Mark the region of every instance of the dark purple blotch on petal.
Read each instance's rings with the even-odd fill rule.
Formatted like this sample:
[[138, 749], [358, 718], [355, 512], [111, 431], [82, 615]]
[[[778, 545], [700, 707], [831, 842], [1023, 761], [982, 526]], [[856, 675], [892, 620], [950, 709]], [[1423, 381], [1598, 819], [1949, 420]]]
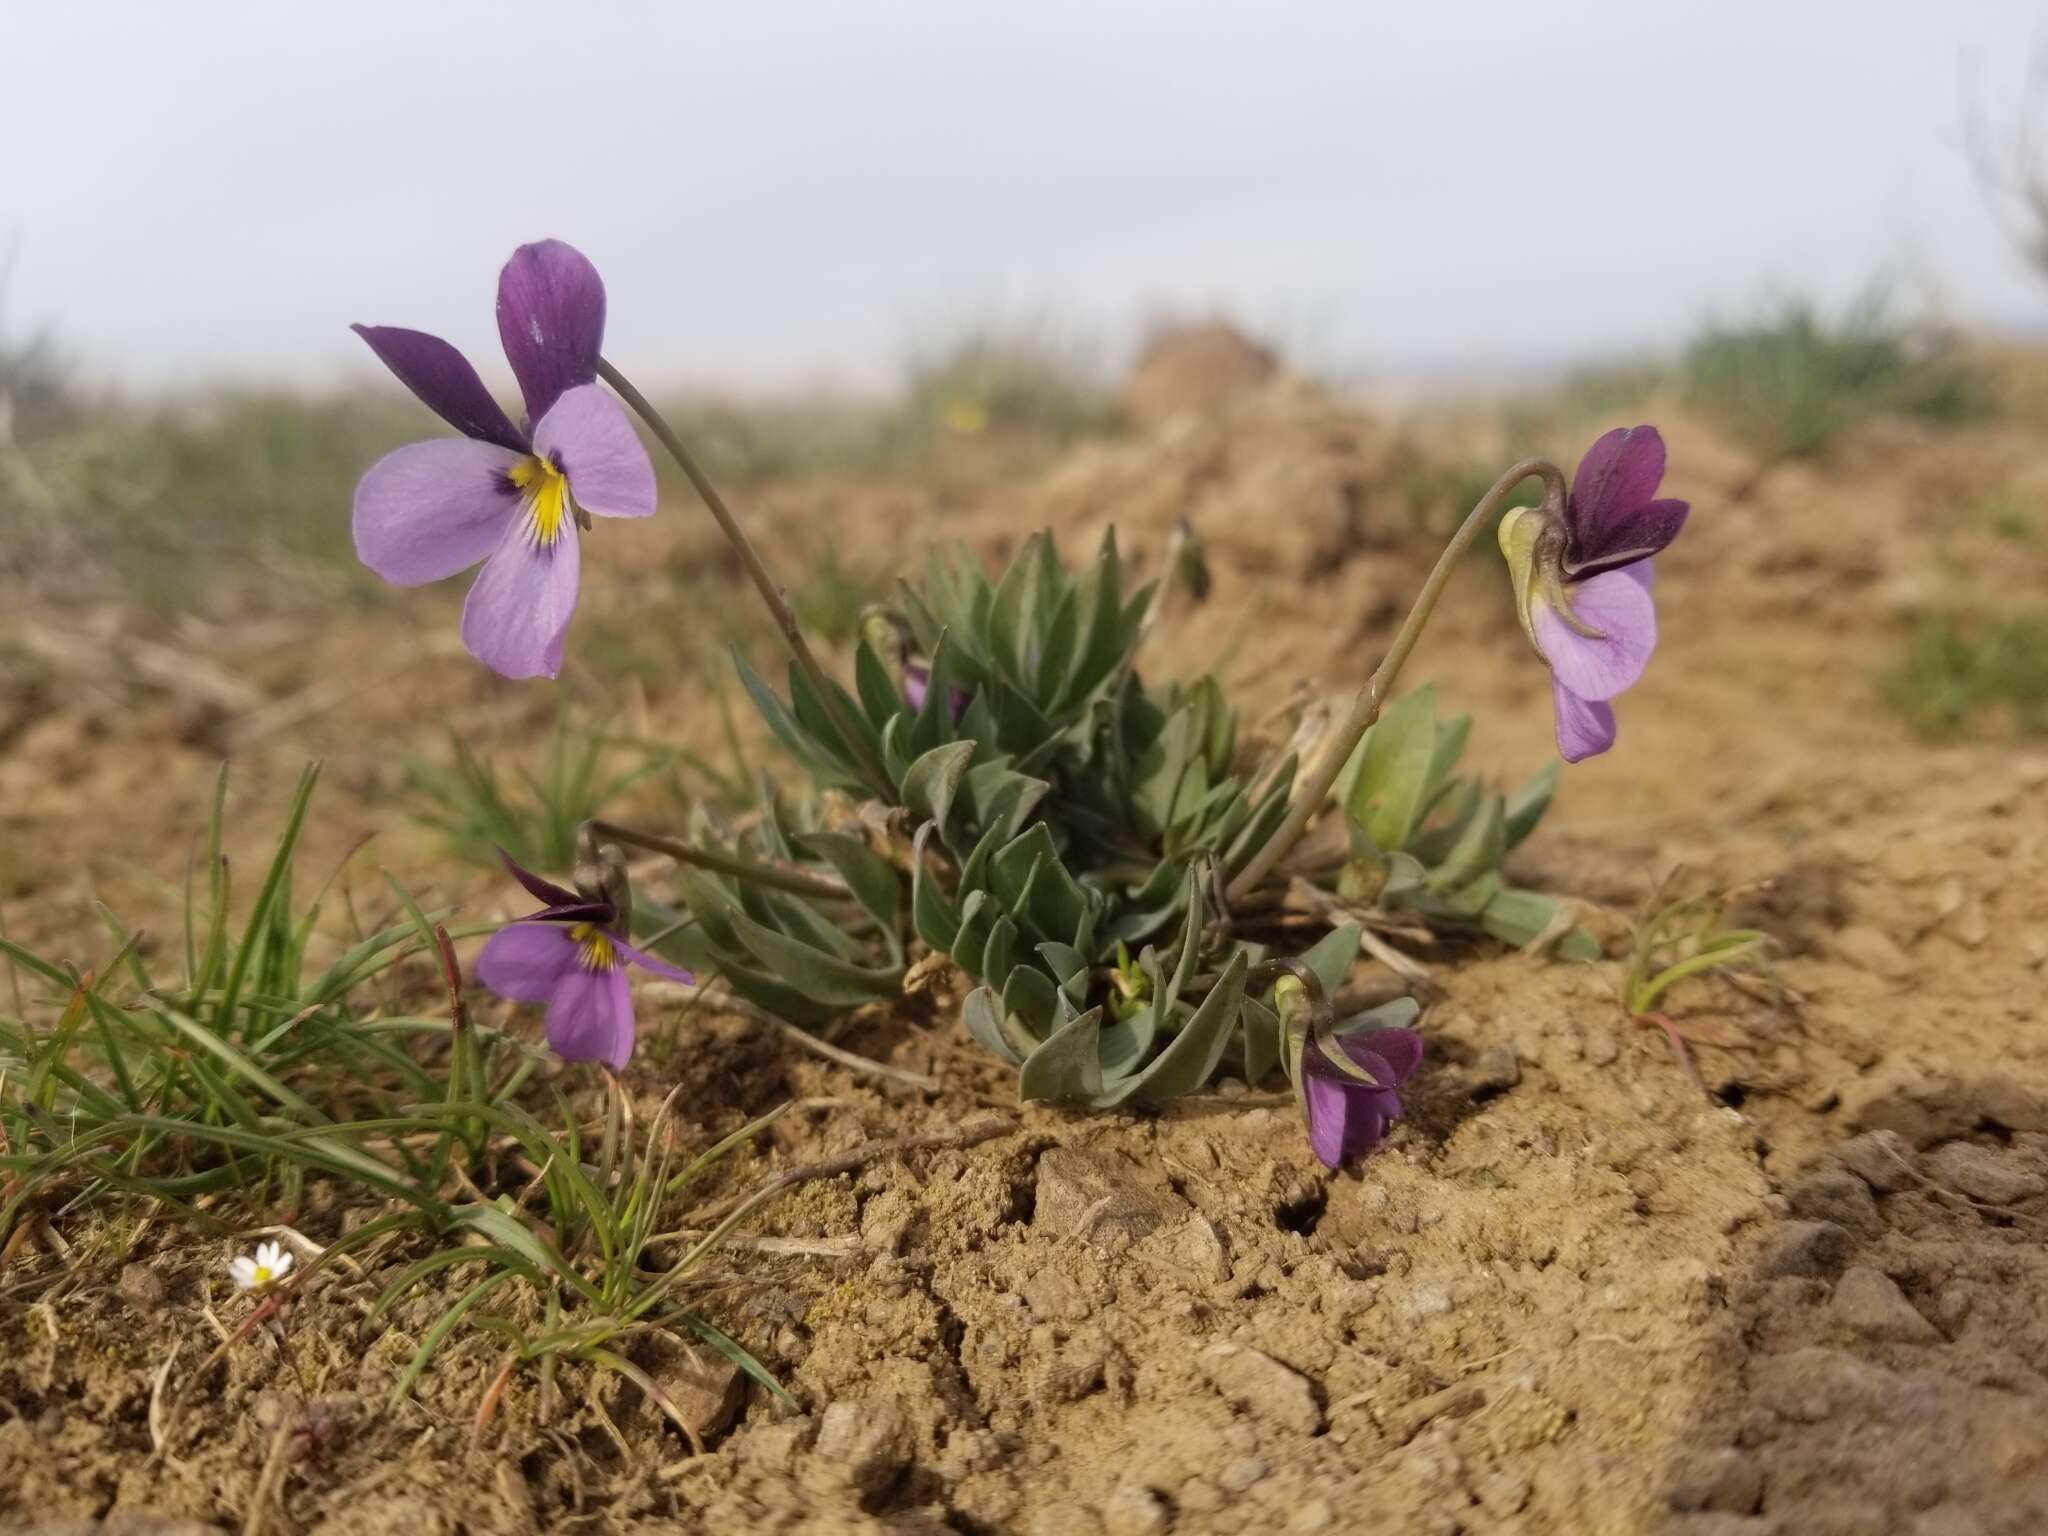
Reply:
[[602, 280], [591, 262], [571, 246], [555, 239], [519, 246], [501, 272], [496, 310], [501, 339], [509, 362], [521, 388], [529, 420], [538, 423], [566, 390], [596, 381], [607, 307]]
[[1607, 432], [1589, 449], [1577, 468], [1566, 512], [1567, 542], [1564, 558], [1565, 575], [1575, 580], [1623, 567], [1655, 555], [1669, 545], [1683, 528], [1690, 509], [1685, 501], [1655, 497], [1664, 472], [1667, 450], [1655, 426], [1644, 425]]
[[352, 327], [396, 377], [426, 405], [465, 436], [522, 453], [528, 451], [528, 439], [504, 412], [467, 359], [451, 344], [428, 333], [397, 327], [356, 324]]

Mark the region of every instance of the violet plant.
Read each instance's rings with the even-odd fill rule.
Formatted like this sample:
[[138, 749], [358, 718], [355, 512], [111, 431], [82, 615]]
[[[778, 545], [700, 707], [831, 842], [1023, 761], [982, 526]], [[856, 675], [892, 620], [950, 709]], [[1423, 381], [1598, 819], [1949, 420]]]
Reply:
[[[513, 872], [549, 905], [486, 951], [484, 981], [513, 998], [551, 1001], [550, 1036], [566, 1054], [623, 1064], [632, 1038], [621, 959], [630, 922], [655, 949], [803, 1026], [900, 995], [914, 943], [964, 975], [963, 1022], [973, 1038], [1017, 1067], [1022, 1097], [1105, 1107], [1196, 1092], [1226, 1071], [1254, 1082], [1282, 1069], [1295, 1084], [1315, 1153], [1333, 1166], [1365, 1153], [1383, 1134], [1422, 1055], [1413, 999], [1341, 1019], [1335, 1005], [1371, 925], [1493, 937], [1585, 958], [1599, 951], [1550, 897], [1508, 884], [1501, 865], [1544, 814], [1557, 780], [1555, 764], [1510, 796], [1454, 772], [1471, 722], [1439, 719], [1427, 688], [1394, 702], [1394, 687], [1464, 552], [1526, 480], [1541, 482], [1542, 499], [1499, 523], [1526, 633], [1553, 677], [1560, 755], [1574, 762], [1613, 745], [1611, 700], [1639, 678], [1656, 640], [1647, 564], [1683, 527], [1685, 503], [1657, 498], [1664, 445], [1653, 427], [1612, 432], [1592, 446], [1568, 491], [1562, 470], [1539, 458], [1511, 465], [1452, 536], [1382, 661], [1339, 723], [1273, 752], [1240, 741], [1237, 715], [1214, 678], [1150, 683], [1138, 669], [1156, 593], [1131, 583], [1113, 533], [1078, 571], [1040, 533], [995, 575], [964, 549], [940, 548], [861, 624], [848, 683], [828, 675], [746, 533], [665, 419], [600, 354], [604, 298], [593, 268], [565, 245], [523, 246], [501, 284], [500, 321], [536, 427], [514, 429], [444, 344], [366, 332], [403, 378], [471, 440], [371, 470], [356, 500], [366, 559], [404, 579], [431, 579], [490, 546], [509, 569], [494, 581], [472, 649], [505, 672], [554, 672], [575, 583], [547, 560], [573, 561], [582, 512], [643, 514], [641, 466], [615, 428], [623, 416], [592, 380], [609, 385], [680, 465], [732, 545], [790, 654], [780, 688], [735, 658], [744, 689], [800, 773], [789, 787], [762, 780], [756, 813], [740, 827], [699, 806], [680, 836], [598, 821], [585, 826], [575, 892]], [[663, 852], [676, 862], [669, 900], [630, 899], [618, 849]]]

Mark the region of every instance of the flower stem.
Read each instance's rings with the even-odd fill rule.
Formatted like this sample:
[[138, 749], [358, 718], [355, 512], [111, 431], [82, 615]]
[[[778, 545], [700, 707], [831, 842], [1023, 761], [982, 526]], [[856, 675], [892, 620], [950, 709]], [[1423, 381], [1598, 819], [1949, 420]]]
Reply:
[[603, 820], [589, 820], [583, 824], [583, 837], [592, 841], [604, 839], [667, 855], [682, 863], [794, 893], [829, 899], [846, 899], [852, 894], [842, 881], [787, 866], [763, 863], [738, 855], [697, 847], [688, 843]]
[[1516, 487], [1531, 476], [1545, 481], [1545, 500], [1562, 512], [1567, 488], [1561, 471], [1547, 460], [1529, 457], [1510, 467], [1481, 498], [1442, 551], [1380, 665], [1355, 698], [1348, 714], [1326, 741], [1311, 773], [1298, 787], [1286, 819], [1228, 886], [1226, 897], [1235, 902], [1252, 892], [1286, 853], [1292, 849], [1329, 796], [1336, 781], [1366, 730], [1375, 722], [1401, 670], [1420, 637], [1461, 557]]
[[686, 475], [727, 538], [768, 609], [794, 662], [802, 669], [845, 744], [873, 789], [886, 800], [895, 799], [890, 779], [857, 722], [850, 718], [840, 692], [827, 676], [809, 646], [781, 585], [773, 578], [755, 545], [738, 523], [714, 485], [668, 423], [645, 396], [609, 362], [601, 357], [597, 364], [599, 375], [642, 419]]

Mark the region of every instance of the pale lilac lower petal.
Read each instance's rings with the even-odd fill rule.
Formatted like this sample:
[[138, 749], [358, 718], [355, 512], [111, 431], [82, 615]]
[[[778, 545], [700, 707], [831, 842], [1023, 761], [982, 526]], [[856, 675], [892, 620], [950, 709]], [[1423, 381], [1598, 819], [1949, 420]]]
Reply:
[[614, 940], [614, 948], [630, 963], [661, 977], [685, 984], [694, 984], [695, 978], [691, 972], [675, 966], [622, 941]]
[[463, 438], [421, 442], [397, 449], [374, 464], [357, 483], [353, 506], [353, 536], [361, 562], [385, 580], [401, 586], [416, 586], [450, 577], [478, 563], [492, 553], [519, 504], [504, 475], [521, 456], [494, 444]]
[[1317, 1157], [1329, 1168], [1336, 1169], [1342, 1165], [1345, 1153], [1350, 1097], [1344, 1085], [1332, 1075], [1324, 1075], [1316, 1070], [1311, 1059], [1304, 1061], [1307, 1130], [1311, 1147]]
[[630, 1058], [634, 1041], [634, 1014], [623, 966], [594, 970], [578, 965], [562, 978], [550, 1002], [545, 1029], [550, 1048], [565, 1061], [601, 1061], [622, 1070]]
[[478, 979], [496, 995], [517, 1002], [538, 1003], [550, 1000], [564, 974], [578, 965], [578, 948], [561, 926], [519, 922], [500, 930], [489, 940], [477, 961]]
[[1618, 574], [1626, 575], [1642, 587], [1645, 592], [1654, 592], [1654, 580], [1653, 561], [1644, 559], [1619, 569]]
[[460, 628], [465, 647], [488, 666], [507, 678], [555, 677], [560, 669], [564, 638], [575, 608], [579, 582], [580, 554], [574, 521], [564, 519], [553, 545], [538, 546], [522, 518], [509, 527], [472, 587], [465, 604]]
[[1548, 603], [1538, 600], [1532, 612], [1537, 641], [1555, 677], [1583, 700], [1605, 701], [1620, 695], [1640, 678], [1656, 646], [1657, 634], [1654, 604], [1644, 584], [1621, 571], [1597, 576], [1565, 589], [1572, 609], [1582, 623], [1599, 632], [1598, 638], [1578, 634]]
[[599, 385], [590, 384], [568, 389], [536, 426], [534, 434], [536, 452], [562, 468], [577, 505], [596, 516], [625, 518], [649, 517], [658, 506], [653, 466], [622, 405]]
[[1605, 752], [1613, 746], [1617, 735], [1616, 719], [1612, 707], [1605, 703], [1582, 699], [1553, 679], [1556, 744], [1560, 755], [1566, 762], [1574, 763]]

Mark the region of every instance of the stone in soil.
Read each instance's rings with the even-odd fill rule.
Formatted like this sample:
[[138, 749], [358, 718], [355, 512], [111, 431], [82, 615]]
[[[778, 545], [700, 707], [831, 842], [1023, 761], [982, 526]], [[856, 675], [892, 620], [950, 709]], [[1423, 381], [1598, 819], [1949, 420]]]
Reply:
[[1926, 1172], [1936, 1183], [1957, 1191], [1971, 1199], [1993, 1205], [2009, 1205], [2048, 1192], [2048, 1180], [2013, 1164], [2010, 1156], [1967, 1142], [1951, 1142], [1936, 1149], [1928, 1156]]
[[1853, 1237], [1844, 1227], [1830, 1221], [1796, 1220], [1785, 1224], [1759, 1259], [1758, 1275], [1765, 1278], [1826, 1276], [1839, 1267], [1853, 1247]]
[[1306, 1436], [1316, 1434], [1323, 1426], [1323, 1415], [1311, 1383], [1303, 1375], [1256, 1349], [1237, 1344], [1221, 1343], [1210, 1346], [1199, 1355], [1196, 1363], [1206, 1379], [1223, 1396], [1260, 1418]]
[[1914, 1308], [1894, 1281], [1880, 1271], [1864, 1266], [1853, 1266], [1846, 1270], [1834, 1290], [1831, 1307], [1843, 1323], [1861, 1335], [1876, 1339], [1914, 1343], [1938, 1342], [1941, 1336], [1938, 1330]]

